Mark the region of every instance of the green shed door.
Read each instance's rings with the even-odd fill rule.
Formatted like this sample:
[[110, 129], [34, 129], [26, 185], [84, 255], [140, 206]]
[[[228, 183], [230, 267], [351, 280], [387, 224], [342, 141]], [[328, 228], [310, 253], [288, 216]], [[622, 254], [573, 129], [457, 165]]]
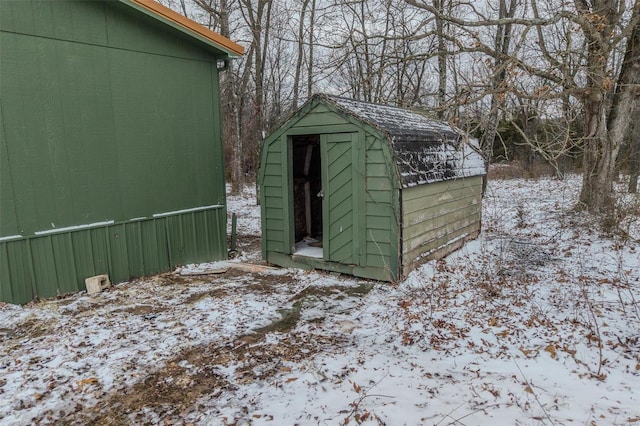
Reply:
[[353, 149], [358, 133], [321, 134], [322, 152], [324, 156], [322, 163], [328, 165], [323, 168], [324, 174], [323, 179], [324, 204], [323, 209], [323, 236], [324, 260], [343, 263], [354, 263], [354, 213], [353, 190]]

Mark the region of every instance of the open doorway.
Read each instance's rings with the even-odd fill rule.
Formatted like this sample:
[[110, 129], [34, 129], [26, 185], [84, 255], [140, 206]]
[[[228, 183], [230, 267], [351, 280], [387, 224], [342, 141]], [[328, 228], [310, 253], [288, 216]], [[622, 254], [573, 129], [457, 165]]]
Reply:
[[292, 136], [292, 154], [293, 191], [295, 242], [295, 255], [319, 258], [323, 258], [322, 237], [323, 226], [322, 209], [322, 176], [320, 142], [320, 135]]

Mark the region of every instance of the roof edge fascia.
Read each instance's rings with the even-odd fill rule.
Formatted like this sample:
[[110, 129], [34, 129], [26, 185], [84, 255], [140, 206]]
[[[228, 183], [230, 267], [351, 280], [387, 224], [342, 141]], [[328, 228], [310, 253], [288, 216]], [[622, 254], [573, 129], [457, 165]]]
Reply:
[[118, 0], [122, 3], [164, 23], [197, 40], [226, 54], [230, 58], [240, 58], [244, 53], [244, 47], [217, 33], [210, 30], [173, 10], [153, 0]]

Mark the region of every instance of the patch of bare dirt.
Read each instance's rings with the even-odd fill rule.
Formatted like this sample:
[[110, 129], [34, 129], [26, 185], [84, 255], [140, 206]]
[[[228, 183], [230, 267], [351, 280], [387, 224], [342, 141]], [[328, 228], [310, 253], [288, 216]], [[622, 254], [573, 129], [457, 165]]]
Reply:
[[357, 286], [342, 286], [338, 285], [319, 287], [308, 287], [295, 295], [289, 300], [296, 301], [311, 297], [320, 297], [335, 296], [336, 299], [340, 300], [346, 297], [362, 297], [369, 293], [373, 288], [374, 284], [372, 283], [362, 283]]
[[142, 316], [159, 312], [163, 311], [165, 309], [163, 306], [145, 305], [134, 305], [132, 306], [124, 307], [112, 310], [111, 312], [114, 313], [124, 312]]
[[[153, 412], [154, 418], [161, 419], [166, 424], [183, 424], [185, 415], [194, 408], [194, 402], [202, 397], [217, 398], [224, 392], [236, 390], [238, 384], [245, 384], [260, 380], [269, 381], [279, 374], [291, 371], [288, 363], [299, 363], [330, 347], [343, 346], [349, 343], [347, 337], [333, 338], [302, 333], [280, 334], [281, 338], [275, 343], [265, 343], [265, 335], [286, 330], [282, 323], [290, 324], [292, 318], [285, 316], [282, 321], [277, 321], [278, 326], [262, 328], [226, 344], [191, 348], [178, 354], [160, 370], [152, 374], [128, 390], [111, 394], [99, 405], [89, 410], [79, 411], [66, 418], [66, 422], [82, 424], [118, 425], [132, 423], [145, 423], [149, 421], [149, 411]], [[222, 367], [236, 366], [234, 377], [225, 377]]]
[[13, 330], [12, 334], [16, 337], [33, 339], [39, 337], [46, 335], [51, 334], [53, 330], [53, 325], [49, 322], [45, 322], [37, 318], [30, 318], [18, 324]]
[[[287, 379], [285, 374], [292, 371], [291, 365], [302, 362], [328, 349], [349, 345], [349, 336], [326, 336], [294, 331], [301, 317], [301, 311], [310, 301], [329, 298], [364, 297], [372, 288], [374, 284], [366, 283], [358, 286], [348, 286], [308, 287], [291, 298], [293, 305], [290, 309], [280, 311], [282, 318], [267, 326], [257, 329], [227, 343], [189, 348], [178, 353], [164, 366], [129, 389], [107, 395], [102, 403], [89, 410], [79, 410], [66, 418], [64, 422], [76, 424], [98, 424], [102, 425], [137, 424], [161, 421], [165, 424], [184, 424], [185, 417], [193, 410], [199, 410], [196, 403], [201, 397], [216, 398], [226, 392], [234, 392], [239, 385], [260, 381], [281, 387]], [[253, 274], [251, 283], [246, 286], [247, 291], [268, 293], [274, 291], [275, 285], [293, 281], [294, 277]], [[222, 296], [232, 289], [219, 288], [208, 293], [211, 297]], [[206, 296], [198, 293], [190, 301]], [[233, 367], [234, 374], [229, 375], [229, 367]]]

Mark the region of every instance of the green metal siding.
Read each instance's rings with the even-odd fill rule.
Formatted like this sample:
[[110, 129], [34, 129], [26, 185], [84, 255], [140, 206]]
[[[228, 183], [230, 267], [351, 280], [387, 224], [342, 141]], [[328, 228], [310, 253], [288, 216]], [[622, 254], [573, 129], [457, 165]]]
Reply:
[[226, 221], [223, 205], [209, 209], [170, 216], [116, 224], [105, 226], [0, 242], [0, 298], [15, 303], [25, 303], [36, 297], [44, 298], [75, 291], [84, 290], [84, 278], [100, 274], [109, 274], [112, 282], [122, 282], [136, 276], [152, 275], [172, 269], [179, 265], [208, 261], [213, 257], [220, 259], [226, 255], [226, 242], [220, 238], [219, 227]]
[[[84, 288], [84, 277], [109, 272], [113, 281], [164, 271], [179, 264], [223, 258], [226, 254], [226, 221], [223, 153], [221, 135], [217, 58], [209, 51], [189, 42], [188, 38], [166, 30], [161, 23], [116, 2], [56, 1], [0, 1], [0, 240], [0, 298], [21, 303], [36, 295], [43, 297]], [[159, 219], [153, 215], [208, 206], [221, 206], [212, 213], [177, 213]], [[42, 236], [57, 229], [97, 224], [95, 228]]]

